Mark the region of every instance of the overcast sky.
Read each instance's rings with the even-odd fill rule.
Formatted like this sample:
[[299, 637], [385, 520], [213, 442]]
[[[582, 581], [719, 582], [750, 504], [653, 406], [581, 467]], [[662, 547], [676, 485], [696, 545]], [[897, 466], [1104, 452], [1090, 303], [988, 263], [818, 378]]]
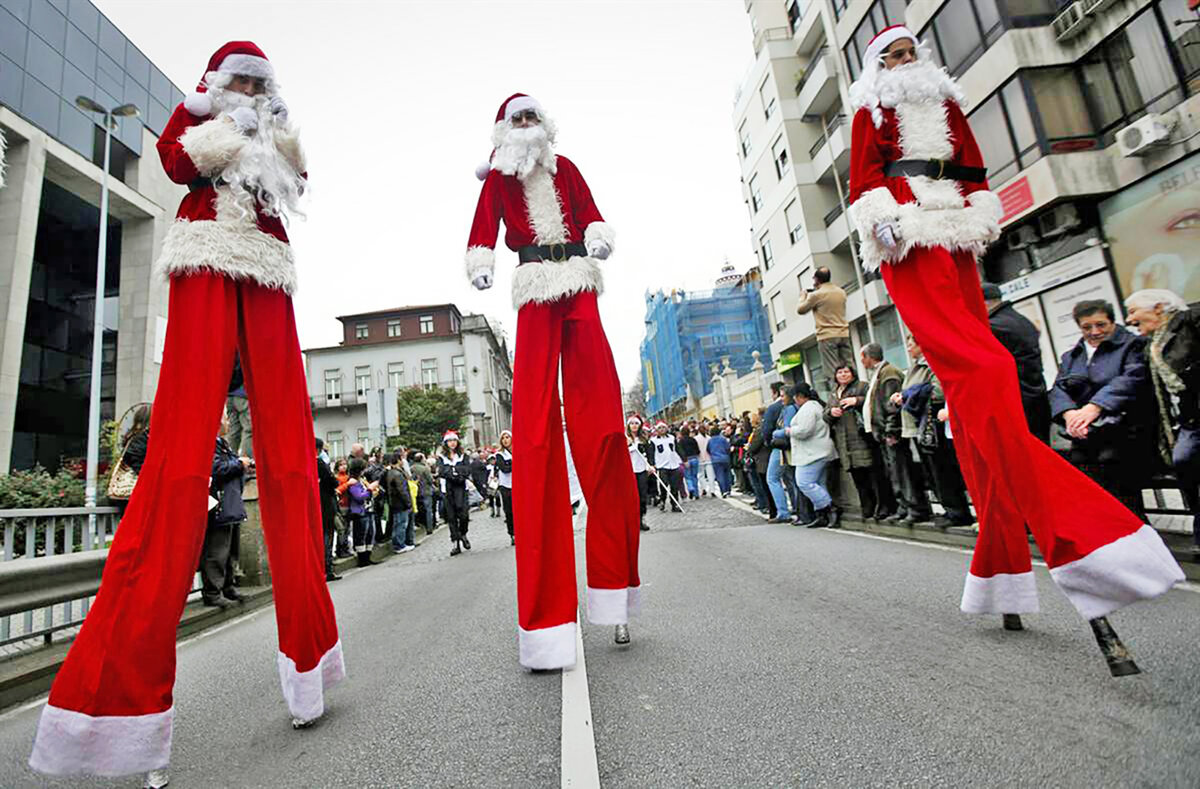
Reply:
[[303, 347], [337, 344], [341, 337], [337, 315], [408, 305], [453, 302], [463, 311], [498, 317], [512, 339], [517, 324], [509, 293], [516, 253], [498, 248], [496, 286], [479, 294], [465, 280], [462, 257], [480, 186], [472, 171], [490, 152], [489, 134], [500, 101], [515, 91], [534, 95], [559, 124], [558, 150], [578, 164], [606, 219], [617, 231], [616, 253], [603, 265], [607, 285], [600, 309], [624, 386], [636, 379], [646, 290], [711, 288], [726, 256], [742, 272], [753, 263], [747, 211], [742, 201], [731, 116], [734, 91], [753, 58], [748, 19], [739, 0], [667, 0], [504, 2], [429, 0], [424, 2], [95, 0], [97, 6], [187, 93], [194, 87], [213, 51], [227, 40], [253, 39], [272, 61], [307, 150], [312, 187], [307, 220], [294, 222], [291, 231], [299, 266], [300, 289], [294, 302]]

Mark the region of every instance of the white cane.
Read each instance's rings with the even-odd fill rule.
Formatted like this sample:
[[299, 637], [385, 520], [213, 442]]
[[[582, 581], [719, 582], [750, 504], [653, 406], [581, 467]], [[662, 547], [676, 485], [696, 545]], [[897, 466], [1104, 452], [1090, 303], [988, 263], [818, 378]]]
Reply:
[[669, 486], [664, 483], [654, 467], [649, 464], [649, 462], [635, 446], [634, 451], [646, 463], [650, 473], [654, 476], [660, 489], [665, 490], [669, 501], [682, 512], [684, 511], [678, 499], [672, 493]]

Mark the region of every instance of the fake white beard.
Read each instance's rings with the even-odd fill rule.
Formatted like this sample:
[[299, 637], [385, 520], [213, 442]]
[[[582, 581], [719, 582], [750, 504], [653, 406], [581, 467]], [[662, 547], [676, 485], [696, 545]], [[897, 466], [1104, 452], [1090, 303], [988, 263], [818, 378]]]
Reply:
[[538, 164], [549, 170], [553, 167], [554, 155], [545, 126], [539, 124], [534, 126], [509, 129], [496, 149], [493, 161], [493, 168], [507, 175], [515, 175], [520, 179], [526, 178]]
[[961, 105], [965, 103], [963, 93], [951, 76], [941, 67], [928, 60], [919, 60], [889, 70], [881, 68], [875, 78], [875, 91], [882, 107], [894, 107], [903, 102], [941, 101], [949, 98], [954, 100]]
[[[274, 134], [280, 128], [276, 117], [268, 109], [270, 98], [265, 95], [253, 97], [231, 91], [220, 90], [220, 115], [226, 115], [238, 106], [251, 106], [258, 115], [258, 127], [239, 156], [220, 176], [230, 185], [237, 205], [251, 217], [257, 205], [264, 213], [273, 216], [293, 215], [303, 217], [300, 202], [304, 187], [303, 180], [277, 148]], [[215, 95], [213, 107], [218, 107]]]

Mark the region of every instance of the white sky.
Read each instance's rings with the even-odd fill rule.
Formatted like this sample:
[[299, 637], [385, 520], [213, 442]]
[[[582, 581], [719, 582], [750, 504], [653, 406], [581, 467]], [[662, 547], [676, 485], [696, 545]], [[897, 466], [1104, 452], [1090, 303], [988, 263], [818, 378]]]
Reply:
[[600, 308], [624, 386], [633, 382], [638, 371], [646, 289], [711, 288], [726, 255], [740, 272], [754, 264], [747, 211], [742, 201], [731, 114], [734, 90], [752, 60], [750, 27], [741, 0], [668, 0], [503, 2], [428, 0], [424, 2], [93, 0], [185, 93], [193, 89], [213, 51], [227, 40], [253, 40], [272, 61], [307, 150], [312, 188], [307, 220], [291, 224], [301, 283], [295, 302], [302, 347], [336, 344], [342, 337], [335, 316], [412, 304], [454, 302], [461, 310], [498, 317], [512, 340], [517, 325], [509, 294], [515, 255], [498, 242], [496, 286], [479, 294], [466, 281], [462, 260], [480, 185], [472, 171], [490, 152], [489, 135], [497, 107], [512, 92], [535, 96], [559, 125], [558, 151], [578, 164], [605, 218], [617, 231], [616, 251], [604, 265], [607, 289]]

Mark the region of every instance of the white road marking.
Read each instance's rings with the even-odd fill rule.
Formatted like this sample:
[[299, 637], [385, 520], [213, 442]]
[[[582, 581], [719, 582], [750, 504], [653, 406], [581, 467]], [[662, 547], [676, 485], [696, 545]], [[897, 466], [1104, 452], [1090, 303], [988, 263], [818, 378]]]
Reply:
[[[973, 554], [973, 549], [942, 544], [918, 541], [884, 535], [874, 534], [845, 529], [823, 529], [824, 533], [898, 543], [928, 549], [952, 552], [968, 555]], [[1200, 594], [1200, 584], [1188, 580], [1177, 584], [1172, 588]], [[752, 513], [759, 514], [751, 507], [743, 502], [731, 498], [723, 500], [729, 504]], [[1042, 567], [1048, 566], [1043, 560], [1033, 559], [1032, 564]]]
[[582, 616], [576, 631], [577, 661], [575, 667], [562, 671], [561, 708], [561, 787], [576, 789], [599, 789], [600, 783], [582, 634]]

